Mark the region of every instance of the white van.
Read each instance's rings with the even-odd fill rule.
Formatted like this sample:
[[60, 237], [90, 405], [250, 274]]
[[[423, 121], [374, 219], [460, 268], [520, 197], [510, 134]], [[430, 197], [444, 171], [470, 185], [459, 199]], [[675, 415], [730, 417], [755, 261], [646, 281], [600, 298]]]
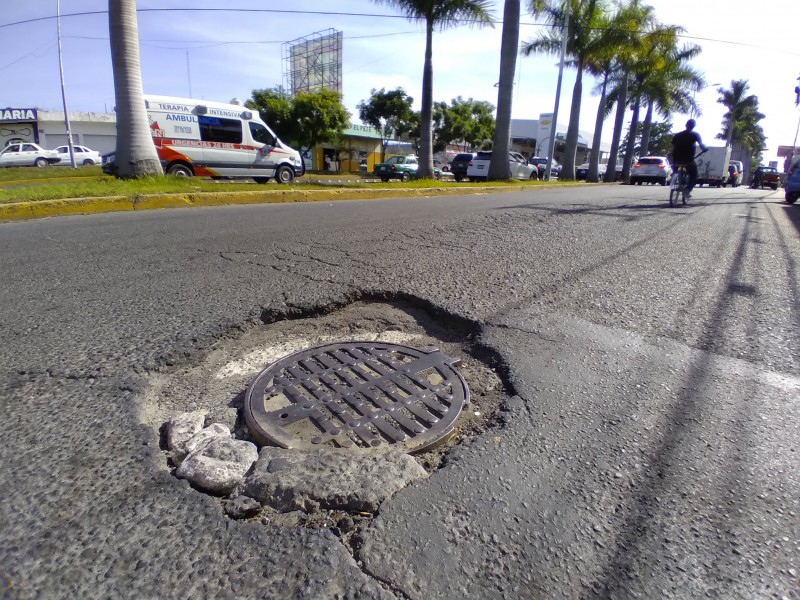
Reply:
[[146, 95], [145, 100], [151, 131], [160, 161], [166, 173], [178, 176], [208, 176], [214, 178], [251, 178], [260, 183], [266, 183], [273, 177], [279, 183], [290, 183], [305, 172], [304, 164], [298, 152], [284, 144], [261, 119], [258, 112], [237, 104], [229, 104], [174, 97]]

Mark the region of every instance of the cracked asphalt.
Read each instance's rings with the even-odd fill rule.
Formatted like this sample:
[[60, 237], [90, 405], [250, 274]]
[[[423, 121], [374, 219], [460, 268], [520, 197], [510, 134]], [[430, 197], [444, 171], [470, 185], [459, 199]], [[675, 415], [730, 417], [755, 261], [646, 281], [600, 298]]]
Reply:
[[[697, 189], [690, 206], [668, 209], [664, 187], [582, 186], [570, 188], [456, 197], [280, 204], [79, 216], [0, 224], [3, 284], [0, 288], [0, 598], [198, 598], [800, 598], [800, 313], [797, 309], [800, 208], [783, 204], [781, 194], [744, 189]], [[493, 426], [450, 451], [438, 471], [394, 496], [355, 539], [344, 544], [331, 529], [274, 527], [228, 519], [216, 500], [193, 489], [167, 471], [157, 431], [142, 418], [150, 377], [197, 365], [221, 342], [228, 344], [267, 322], [323, 313], [363, 299], [407, 302], [431, 310], [437, 320], [469, 323], [479, 342], [499, 356], [510, 398]]]

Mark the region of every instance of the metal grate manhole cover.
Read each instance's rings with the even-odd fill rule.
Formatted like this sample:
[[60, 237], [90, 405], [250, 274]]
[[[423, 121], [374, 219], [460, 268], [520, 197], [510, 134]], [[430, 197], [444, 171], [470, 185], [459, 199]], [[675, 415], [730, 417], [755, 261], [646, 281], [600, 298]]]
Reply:
[[394, 444], [409, 452], [423, 451], [452, 432], [455, 420], [469, 400], [469, 390], [463, 378], [453, 367], [461, 361], [446, 356], [436, 348], [417, 349], [401, 345], [376, 342], [348, 342], [315, 347], [286, 356], [264, 369], [248, 388], [245, 400], [245, 418], [250, 431], [258, 441], [286, 448], [309, 448], [325, 444], [337, 447], [375, 447]]

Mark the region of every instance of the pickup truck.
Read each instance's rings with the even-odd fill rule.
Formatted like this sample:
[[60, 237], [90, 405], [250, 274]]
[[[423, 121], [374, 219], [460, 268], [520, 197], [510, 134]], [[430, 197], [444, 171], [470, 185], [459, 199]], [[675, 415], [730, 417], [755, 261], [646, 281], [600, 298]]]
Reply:
[[[391, 156], [383, 163], [376, 164], [374, 168], [375, 175], [379, 177], [383, 182], [387, 182], [391, 179], [399, 179], [403, 181], [407, 181], [417, 176], [419, 166], [417, 157], [412, 155], [406, 156]], [[442, 171], [440, 169], [434, 167], [434, 177], [440, 180]]]

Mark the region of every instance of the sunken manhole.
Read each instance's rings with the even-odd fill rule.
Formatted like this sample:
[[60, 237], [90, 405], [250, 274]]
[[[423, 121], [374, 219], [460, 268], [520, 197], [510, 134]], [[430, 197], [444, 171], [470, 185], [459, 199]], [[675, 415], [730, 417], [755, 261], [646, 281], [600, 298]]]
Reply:
[[397, 344], [376, 342], [348, 342], [319, 346], [294, 353], [275, 362], [262, 371], [247, 389], [244, 409], [246, 422], [254, 438], [261, 443], [296, 449], [306, 449], [320, 446], [373, 448], [391, 445], [410, 453], [423, 451], [446, 439], [453, 431], [455, 421], [469, 400], [469, 391], [465, 381], [455, 368], [460, 361], [445, 355], [435, 347], [419, 349]]

